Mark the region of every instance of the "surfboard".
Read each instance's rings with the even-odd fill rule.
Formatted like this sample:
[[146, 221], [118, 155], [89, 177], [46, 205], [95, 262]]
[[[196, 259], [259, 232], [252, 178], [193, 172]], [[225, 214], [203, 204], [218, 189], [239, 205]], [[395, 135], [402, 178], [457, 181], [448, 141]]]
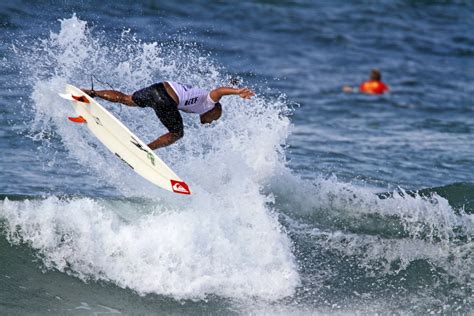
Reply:
[[135, 135], [121, 122], [95, 100], [81, 90], [73, 86], [68, 84], [64, 93], [58, 94], [63, 98], [71, 101], [77, 115], [77, 117], [68, 117], [70, 121], [86, 125], [90, 132], [112, 152], [116, 157], [142, 177], [154, 184], [162, 188], [178, 194], [192, 194], [188, 185], [173, 172], [148, 146]]

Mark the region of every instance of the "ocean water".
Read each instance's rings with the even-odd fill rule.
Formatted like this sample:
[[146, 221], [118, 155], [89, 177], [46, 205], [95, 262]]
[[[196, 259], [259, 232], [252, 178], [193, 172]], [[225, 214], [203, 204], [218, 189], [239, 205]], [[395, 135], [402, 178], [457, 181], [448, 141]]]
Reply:
[[[201, 0], [189, 2], [2, 1], [0, 10], [0, 314], [142, 315], [153, 314], [339, 314], [472, 314], [474, 307], [474, 33], [474, 4], [469, 1], [364, 1], [357, 4], [341, 1], [262, 1], [218, 2]], [[188, 183], [194, 194], [188, 197], [160, 190], [132, 172], [102, 146], [84, 127], [72, 124], [66, 118], [74, 113], [71, 104], [57, 96], [66, 83], [89, 88], [92, 74], [96, 77], [95, 88], [113, 88], [129, 93], [160, 80], [175, 80], [211, 89], [237, 78], [257, 93], [253, 100], [225, 97], [223, 118], [209, 126], [200, 126], [196, 116], [184, 114], [185, 137], [173, 145], [155, 152]], [[128, 108], [103, 101], [104, 105], [145, 141], [152, 140], [165, 131], [150, 109]], [[358, 85], [377, 66], [392, 92], [382, 96], [341, 93], [342, 85]]]

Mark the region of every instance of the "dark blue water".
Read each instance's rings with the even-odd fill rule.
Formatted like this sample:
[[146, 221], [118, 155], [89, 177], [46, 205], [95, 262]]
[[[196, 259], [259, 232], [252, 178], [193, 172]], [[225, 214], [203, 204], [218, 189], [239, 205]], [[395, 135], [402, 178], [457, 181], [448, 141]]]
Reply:
[[[218, 3], [198, 0], [191, 3], [63, 2], [10, 1], [0, 4], [0, 282], [0, 310], [8, 314], [155, 314], [355, 314], [471, 314], [473, 309], [474, 155], [474, 5], [467, 1], [422, 2], [408, 1], [363, 2], [258, 1]], [[185, 137], [175, 144], [156, 153], [189, 184], [195, 195], [185, 198], [157, 189], [125, 167], [83, 128], [66, 121], [73, 112], [71, 105], [57, 96], [67, 83], [88, 88], [91, 74], [97, 76], [96, 88], [116, 88], [128, 93], [160, 80], [176, 80], [211, 89], [235, 78], [258, 94], [250, 101], [228, 96], [223, 101], [224, 117], [210, 126], [200, 126], [196, 117], [185, 114]], [[153, 139], [165, 130], [149, 110], [123, 107], [101, 102], [146, 142]], [[367, 78], [371, 68], [379, 68], [391, 92], [381, 97], [341, 92], [342, 85], [356, 86]]]

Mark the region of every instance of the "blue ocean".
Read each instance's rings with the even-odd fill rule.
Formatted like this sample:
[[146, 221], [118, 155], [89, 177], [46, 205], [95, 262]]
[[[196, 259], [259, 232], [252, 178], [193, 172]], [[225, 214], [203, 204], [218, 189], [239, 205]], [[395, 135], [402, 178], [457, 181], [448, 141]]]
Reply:
[[[283, 1], [54, 1], [7, 0], [0, 3], [0, 315], [241, 315], [472, 315], [474, 311], [474, 5], [473, 1], [315, 1], [305, 0]], [[223, 118], [209, 125], [201, 125], [197, 115], [183, 113], [185, 136], [175, 144], [154, 152], [189, 185], [193, 194], [187, 197], [162, 190], [136, 174], [98, 141], [85, 126], [67, 121], [75, 112], [70, 102], [58, 97], [68, 83], [90, 89], [92, 75], [95, 89], [114, 89], [129, 93], [166, 79], [209, 89], [228, 85], [231, 78], [256, 92], [250, 101], [232, 95], [222, 98]], [[98, 100], [146, 143], [167, 132], [150, 108], [129, 107]], [[343, 85], [358, 87], [375, 67], [391, 90], [382, 96], [342, 92]]]

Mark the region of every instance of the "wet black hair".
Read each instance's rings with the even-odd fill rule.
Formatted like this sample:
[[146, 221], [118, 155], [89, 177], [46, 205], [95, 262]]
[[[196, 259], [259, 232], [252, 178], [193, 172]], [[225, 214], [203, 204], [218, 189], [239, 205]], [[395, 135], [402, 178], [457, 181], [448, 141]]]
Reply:
[[220, 102], [217, 102], [212, 109], [200, 115], [201, 119], [201, 123], [203, 123], [203, 116], [207, 115], [211, 115], [210, 112], [212, 112], [216, 113], [217, 117], [212, 120], [217, 120], [221, 117], [222, 113], [222, 106]]
[[379, 69], [372, 69], [371, 73], [370, 74], [370, 79], [372, 80], [381, 81], [381, 73]]
[[219, 115], [217, 119], [219, 119], [221, 117], [222, 113], [222, 106], [220, 102], [216, 102], [218, 103], [215, 103], [214, 109], [212, 110], [217, 109], [218, 112], [219, 110]]

